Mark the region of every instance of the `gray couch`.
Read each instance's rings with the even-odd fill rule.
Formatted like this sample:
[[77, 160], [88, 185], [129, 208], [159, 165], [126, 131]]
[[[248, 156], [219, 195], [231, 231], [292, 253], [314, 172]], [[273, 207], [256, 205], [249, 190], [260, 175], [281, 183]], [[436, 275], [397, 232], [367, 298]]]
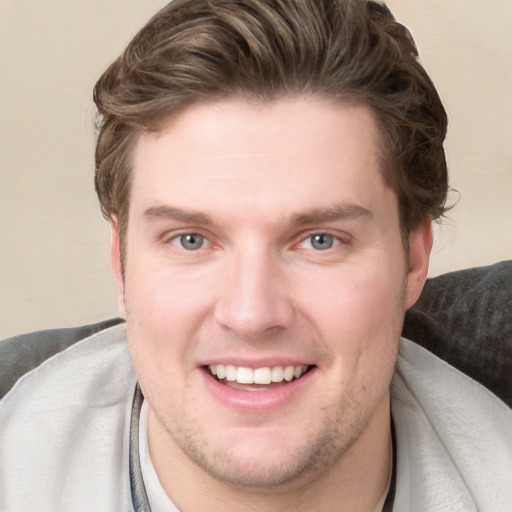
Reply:
[[[407, 312], [402, 335], [421, 345], [485, 386], [512, 408], [512, 261], [504, 261], [493, 265], [454, 272], [428, 280], [417, 304]], [[122, 319], [113, 319], [90, 325], [73, 328], [47, 330], [16, 336], [0, 342], [0, 398], [6, 394], [20, 376], [39, 365], [43, 361], [74, 343], [101, 330], [122, 322]]]

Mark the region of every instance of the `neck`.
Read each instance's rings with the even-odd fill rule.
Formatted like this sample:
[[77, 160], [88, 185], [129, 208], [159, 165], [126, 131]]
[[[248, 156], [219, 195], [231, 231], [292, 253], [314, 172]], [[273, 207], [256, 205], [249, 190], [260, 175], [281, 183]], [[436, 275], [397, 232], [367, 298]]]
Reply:
[[218, 480], [197, 466], [172, 442], [167, 442], [164, 450], [160, 441], [163, 437], [169, 441], [169, 435], [150, 411], [148, 429], [150, 452], [155, 469], [164, 490], [178, 508], [185, 512], [193, 511], [212, 512], [222, 509], [226, 512], [249, 512], [259, 510], [271, 512], [304, 512], [314, 510], [320, 512], [336, 510], [342, 505], [345, 512], [374, 512], [388, 486], [392, 462], [392, 451], [389, 397], [379, 407], [359, 437], [335, 464], [317, 473], [279, 487], [251, 488], [240, 488]]

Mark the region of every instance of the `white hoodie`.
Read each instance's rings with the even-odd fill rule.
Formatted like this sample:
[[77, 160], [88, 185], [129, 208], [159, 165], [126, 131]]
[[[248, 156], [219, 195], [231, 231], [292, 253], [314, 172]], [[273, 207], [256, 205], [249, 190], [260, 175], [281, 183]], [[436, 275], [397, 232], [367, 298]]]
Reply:
[[[100, 332], [75, 344], [52, 357], [22, 377], [0, 403], [0, 512], [99, 512], [132, 511], [128, 458], [129, 452], [130, 418], [136, 380], [128, 352], [124, 324]], [[397, 470], [394, 512], [510, 512], [512, 508], [512, 411], [484, 387], [412, 342], [402, 339], [391, 390], [392, 412], [396, 430]]]

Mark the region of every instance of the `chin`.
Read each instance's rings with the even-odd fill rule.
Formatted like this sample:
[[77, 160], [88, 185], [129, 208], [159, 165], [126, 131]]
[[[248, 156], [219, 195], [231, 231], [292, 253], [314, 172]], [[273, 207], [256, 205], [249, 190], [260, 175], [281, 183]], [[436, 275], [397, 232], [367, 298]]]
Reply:
[[[294, 435], [289, 429], [274, 430], [262, 428], [231, 435], [224, 439], [204, 443], [201, 450], [192, 440], [176, 440], [182, 449], [196, 465], [217, 480], [238, 488], [253, 489], [264, 488], [268, 493], [269, 487], [281, 492], [302, 485], [306, 482], [316, 479], [318, 475], [333, 467], [349, 448], [357, 437], [359, 429], [355, 428], [341, 436], [339, 430], [331, 424], [321, 427], [316, 433], [298, 432]], [[220, 448], [214, 449], [214, 444]]]

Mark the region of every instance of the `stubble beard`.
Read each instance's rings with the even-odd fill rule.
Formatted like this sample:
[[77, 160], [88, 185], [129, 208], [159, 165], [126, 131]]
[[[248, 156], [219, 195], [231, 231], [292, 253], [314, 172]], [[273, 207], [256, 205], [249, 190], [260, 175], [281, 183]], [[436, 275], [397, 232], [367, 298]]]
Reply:
[[332, 417], [332, 404], [321, 409], [326, 414], [321, 426], [312, 432], [306, 432], [300, 445], [291, 448], [287, 454], [276, 461], [269, 450], [263, 453], [256, 446], [257, 456], [251, 460], [237, 451], [237, 447], [233, 445], [215, 449], [210, 446], [206, 435], [189, 423], [187, 428], [168, 424], [164, 426], [174, 443], [195, 466], [217, 481], [235, 488], [268, 494], [297, 490], [320, 477], [324, 473], [335, 466], [350, 449], [368, 424], [370, 417], [362, 414], [360, 404], [350, 404], [351, 411], [347, 413], [347, 406]]

